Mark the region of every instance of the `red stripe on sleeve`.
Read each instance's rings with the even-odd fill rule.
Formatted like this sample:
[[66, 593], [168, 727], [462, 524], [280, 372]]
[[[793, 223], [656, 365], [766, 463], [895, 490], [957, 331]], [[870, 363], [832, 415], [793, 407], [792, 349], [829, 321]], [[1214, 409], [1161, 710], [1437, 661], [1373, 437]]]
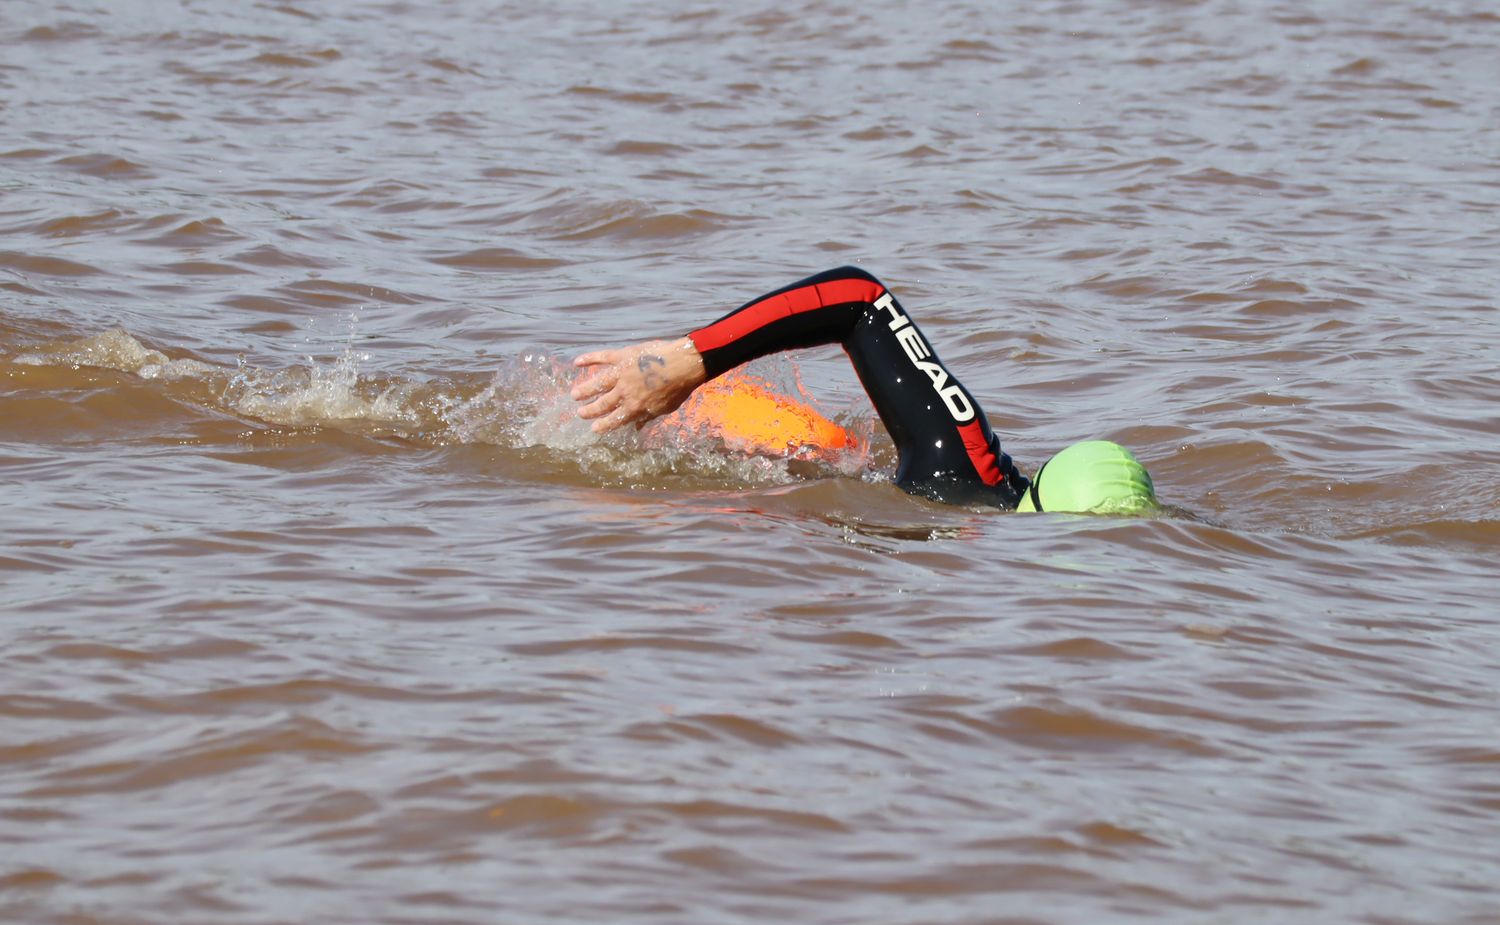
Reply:
[[873, 302], [885, 292], [884, 287], [866, 279], [851, 278], [806, 286], [768, 297], [708, 326], [693, 332], [689, 336], [700, 353], [718, 349], [785, 317], [834, 305], [858, 302]]
[[971, 460], [980, 479], [985, 485], [990, 486], [998, 484], [1003, 479], [998, 461], [989, 443], [985, 438], [980, 422], [975, 420], [958, 428], [968, 455]]

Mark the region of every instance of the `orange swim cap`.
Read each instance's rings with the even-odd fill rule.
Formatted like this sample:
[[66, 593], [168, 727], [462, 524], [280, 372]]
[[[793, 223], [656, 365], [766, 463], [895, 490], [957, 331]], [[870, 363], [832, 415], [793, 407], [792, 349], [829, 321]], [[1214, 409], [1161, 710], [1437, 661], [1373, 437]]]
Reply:
[[792, 456], [807, 452], [815, 456], [824, 457], [859, 448], [859, 441], [845, 429], [802, 402], [777, 392], [764, 380], [739, 372], [731, 372], [699, 388], [687, 402], [667, 420], [692, 432], [718, 438], [731, 450], [753, 455]]

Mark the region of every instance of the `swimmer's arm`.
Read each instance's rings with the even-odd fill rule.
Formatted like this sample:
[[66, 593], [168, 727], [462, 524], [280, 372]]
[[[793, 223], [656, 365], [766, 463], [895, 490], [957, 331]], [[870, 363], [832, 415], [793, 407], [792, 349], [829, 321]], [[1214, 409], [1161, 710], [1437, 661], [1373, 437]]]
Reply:
[[622, 348], [596, 351], [578, 356], [573, 364], [584, 372], [570, 392], [574, 401], [587, 402], [578, 409], [578, 417], [593, 421], [592, 431], [602, 434], [632, 423], [638, 426], [678, 408], [707, 377], [703, 360], [691, 339], [684, 337], [674, 341], [652, 341]]
[[793, 348], [842, 343], [850, 337], [859, 318], [886, 289], [875, 277], [855, 267], [842, 267], [812, 276], [746, 303], [718, 320], [676, 341], [655, 341], [615, 350], [598, 351], [577, 357], [574, 365], [587, 370], [571, 391], [573, 399], [587, 403], [577, 410], [580, 417], [592, 420], [595, 433], [606, 433], [633, 422], [638, 426], [679, 407], [699, 384], [760, 356]]

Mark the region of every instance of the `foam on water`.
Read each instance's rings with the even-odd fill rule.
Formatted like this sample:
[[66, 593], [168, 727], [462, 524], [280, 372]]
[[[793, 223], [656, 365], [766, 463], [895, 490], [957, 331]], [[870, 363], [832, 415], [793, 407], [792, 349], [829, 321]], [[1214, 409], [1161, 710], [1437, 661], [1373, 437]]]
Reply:
[[351, 348], [328, 363], [307, 356], [307, 366], [268, 371], [243, 364], [225, 386], [223, 394], [225, 403], [238, 413], [274, 424], [298, 427], [312, 427], [343, 422], [364, 422], [375, 425], [400, 428], [421, 426], [423, 422], [415, 396], [417, 384], [405, 381], [381, 382], [360, 376], [360, 363], [370, 361], [370, 355], [357, 353]]
[[123, 330], [112, 329], [93, 336], [85, 337], [55, 349], [19, 354], [10, 361], [18, 365], [90, 367], [109, 369], [136, 374], [144, 379], [173, 380], [192, 377], [204, 377], [215, 371], [215, 367], [197, 360], [168, 358], [164, 353], [147, 347]]
[[[302, 365], [270, 369], [241, 360], [232, 368], [189, 357], [172, 357], [122, 330], [113, 330], [28, 350], [10, 359], [19, 366], [109, 369], [154, 381], [207, 386], [188, 397], [207, 408], [269, 425], [315, 431], [324, 428], [426, 447], [485, 445], [513, 450], [544, 449], [565, 469], [575, 469], [586, 482], [616, 487], [681, 486], [734, 488], [795, 482], [800, 478], [833, 475], [859, 476], [872, 470], [869, 438], [874, 418], [867, 414], [848, 423], [865, 437], [858, 448], [823, 461], [811, 460], [804, 447], [792, 446], [780, 455], [753, 455], [729, 449], [717, 438], [670, 415], [639, 429], [627, 428], [599, 436], [578, 416], [569, 392], [575, 372], [566, 360], [543, 352], [502, 359], [493, 375], [424, 379], [368, 371], [374, 355], [354, 348], [352, 332], [341, 353], [324, 359], [308, 355]], [[783, 358], [770, 358], [761, 365], [779, 389], [811, 402], [794, 364]]]

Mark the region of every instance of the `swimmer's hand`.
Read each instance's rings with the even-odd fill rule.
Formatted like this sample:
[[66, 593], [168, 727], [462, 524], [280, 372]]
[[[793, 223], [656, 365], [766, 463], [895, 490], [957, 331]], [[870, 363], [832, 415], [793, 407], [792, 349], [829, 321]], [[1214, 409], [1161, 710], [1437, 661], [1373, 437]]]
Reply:
[[580, 418], [593, 421], [592, 430], [601, 435], [631, 423], [640, 426], [679, 407], [706, 378], [703, 360], [690, 339], [685, 337], [676, 341], [654, 341], [623, 348], [590, 352], [577, 357], [573, 365], [585, 371], [570, 390], [574, 401], [587, 402], [576, 410]]

